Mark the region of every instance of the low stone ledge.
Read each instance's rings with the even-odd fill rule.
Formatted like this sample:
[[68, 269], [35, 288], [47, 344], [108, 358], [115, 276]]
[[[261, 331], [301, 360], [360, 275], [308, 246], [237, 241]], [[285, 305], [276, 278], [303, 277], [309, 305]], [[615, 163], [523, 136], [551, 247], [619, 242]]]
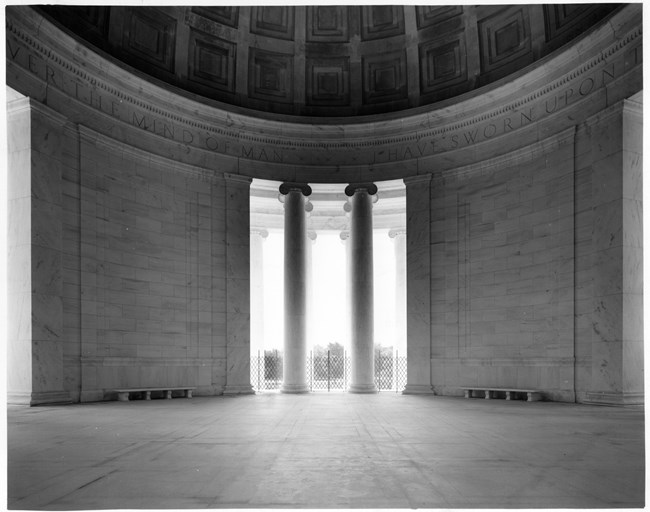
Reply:
[[181, 386], [179, 387], [170, 387], [148, 388], [144, 387], [140, 388], [130, 388], [114, 389], [113, 392], [117, 394], [117, 401], [129, 401], [131, 393], [144, 394], [144, 400], [151, 400], [151, 394], [153, 393], [162, 392], [164, 399], [172, 399], [172, 395], [173, 391], [184, 391], [184, 398], [192, 398], [192, 393], [197, 387]]
[[[513, 400], [517, 395], [526, 395], [526, 401], [530, 402], [535, 401], [540, 401], [543, 399], [542, 392], [538, 390], [523, 389], [515, 388], [508, 388], [488, 387], [475, 386], [471, 387], [460, 387], [465, 393], [465, 398], [481, 398], [488, 399], [497, 398], [496, 394], [505, 394], [505, 400]], [[473, 395], [478, 391], [483, 393], [483, 397], [477, 397]]]

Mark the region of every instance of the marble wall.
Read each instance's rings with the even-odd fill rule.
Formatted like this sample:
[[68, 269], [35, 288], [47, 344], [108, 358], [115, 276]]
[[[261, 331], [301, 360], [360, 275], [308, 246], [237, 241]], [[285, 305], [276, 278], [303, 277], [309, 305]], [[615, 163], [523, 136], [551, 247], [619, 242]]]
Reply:
[[[88, 129], [82, 129], [80, 149], [81, 171], [81, 309], [82, 329], [81, 380], [82, 400], [100, 400], [108, 389], [119, 387], [197, 386], [196, 395], [221, 393], [229, 383], [227, 373], [236, 381], [240, 371], [248, 378], [248, 354], [244, 365], [232, 351], [233, 331], [243, 340], [248, 340], [248, 309], [233, 305], [241, 295], [232, 281], [237, 277], [246, 280], [241, 286], [248, 287], [248, 216], [229, 213], [248, 210], [248, 181], [237, 182], [236, 193], [223, 176], [162, 159], [110, 140]], [[237, 393], [245, 390], [235, 381]], [[238, 367], [234, 370], [225, 370], [234, 364]]]
[[462, 386], [482, 385], [544, 390], [549, 398], [573, 401], [574, 231], [573, 130], [568, 130], [542, 142], [503, 156], [434, 176], [431, 188], [431, 265], [432, 383], [435, 391], [442, 394], [456, 394]]
[[460, 395], [462, 387], [480, 385], [544, 390], [547, 399], [612, 404], [643, 403], [642, 198], [642, 122], [640, 94], [619, 102], [583, 123], [533, 145], [472, 165], [433, 173], [429, 200], [431, 215], [431, 385], [437, 394]]
[[233, 178], [160, 158], [111, 139], [82, 126], [72, 125], [46, 107], [26, 98], [10, 103], [10, 212], [10, 267], [14, 278], [9, 286], [10, 300], [10, 403], [32, 403], [100, 400], [112, 397], [112, 389], [127, 387], [197, 386], [196, 395], [252, 392], [248, 379], [249, 297], [248, 232], [249, 179]]

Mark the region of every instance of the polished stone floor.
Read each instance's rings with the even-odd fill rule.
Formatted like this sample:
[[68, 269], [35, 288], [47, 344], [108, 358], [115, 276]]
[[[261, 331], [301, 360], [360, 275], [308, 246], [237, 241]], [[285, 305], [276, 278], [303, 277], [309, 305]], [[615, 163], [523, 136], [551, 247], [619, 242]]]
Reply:
[[333, 394], [269, 395], [119, 402], [36, 408], [9, 407], [8, 416], [8, 505], [10, 509], [187, 508], [480, 508], [549, 508], [642, 507], [645, 499], [644, 432], [643, 410], [555, 403], [412, 396], [384, 393], [377, 395]]

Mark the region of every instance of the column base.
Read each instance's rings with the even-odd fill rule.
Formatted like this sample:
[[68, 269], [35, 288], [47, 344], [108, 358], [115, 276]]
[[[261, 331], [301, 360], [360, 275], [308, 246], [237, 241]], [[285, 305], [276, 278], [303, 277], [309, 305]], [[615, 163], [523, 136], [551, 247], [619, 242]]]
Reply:
[[434, 392], [431, 385], [427, 385], [407, 384], [401, 394], [434, 394]]
[[226, 385], [223, 392], [224, 395], [237, 395], [250, 394], [254, 394], [254, 391], [250, 385]]
[[585, 399], [583, 403], [598, 405], [613, 405], [617, 406], [628, 405], [644, 405], [644, 392], [617, 392], [603, 391], [601, 392], [587, 391]]
[[69, 392], [64, 391], [45, 391], [41, 392], [32, 392], [30, 402], [30, 406], [38, 405], [59, 404], [67, 404], [72, 403]]
[[281, 393], [290, 394], [302, 394], [309, 393], [309, 387], [305, 384], [297, 384], [287, 385], [283, 384], [280, 390]]
[[356, 394], [367, 394], [378, 393], [378, 389], [374, 383], [372, 384], [360, 385], [354, 384], [349, 386], [348, 392]]

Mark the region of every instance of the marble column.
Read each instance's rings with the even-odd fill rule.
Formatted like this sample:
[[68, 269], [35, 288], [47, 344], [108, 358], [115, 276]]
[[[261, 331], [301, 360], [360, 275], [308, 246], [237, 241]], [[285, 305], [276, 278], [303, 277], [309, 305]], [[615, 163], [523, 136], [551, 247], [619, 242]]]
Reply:
[[250, 235], [250, 261], [251, 293], [251, 355], [256, 356], [264, 350], [264, 274], [263, 270], [264, 254], [263, 242], [268, 236], [268, 230], [261, 228], [251, 228]]
[[389, 237], [393, 240], [395, 255], [395, 338], [394, 347], [402, 355], [406, 355], [406, 256], [406, 228], [394, 229], [389, 231]]
[[250, 193], [251, 178], [232, 174], [224, 174], [226, 190], [226, 328], [226, 381], [223, 394], [253, 394], [250, 380], [250, 338], [251, 334], [250, 315]]
[[349, 262], [350, 284], [351, 343], [351, 380], [349, 391], [353, 393], [377, 393], [374, 376], [374, 310], [373, 287], [373, 249], [372, 196], [377, 193], [377, 186], [371, 183], [351, 184], [345, 189], [346, 196], [351, 197], [350, 234]]
[[[351, 314], [350, 285], [351, 280], [350, 273], [350, 245], [349, 240], [350, 232], [347, 230], [341, 232], [339, 235], [341, 242], [344, 246], [345, 252], [345, 284], [344, 288], [345, 294], [345, 315], [342, 320], [345, 322], [345, 326], [343, 343], [349, 354], [349, 347], [351, 347], [351, 334], [352, 318]], [[345, 203], [345, 207], [349, 207], [349, 203]], [[350, 212], [347, 208], [345, 212]]]
[[305, 393], [309, 390], [306, 371], [307, 351], [306, 335], [307, 321], [307, 242], [305, 206], [305, 197], [311, 195], [311, 189], [307, 184], [283, 183], [280, 187], [280, 192], [284, 197], [284, 338], [283, 383], [281, 390], [284, 393]]
[[[314, 298], [313, 277], [314, 279], [313, 256], [313, 247], [316, 242], [317, 237], [317, 233], [312, 230], [307, 231], [306, 255], [307, 289], [306, 294], [307, 298], [306, 319], [306, 325], [307, 339], [313, 342], [315, 338], [315, 321]], [[306, 210], [309, 212], [313, 206], [308, 202]]]
[[431, 308], [430, 217], [430, 197], [431, 175], [427, 174], [404, 179], [406, 187], [407, 236], [406, 243], [406, 271], [407, 289], [406, 293], [407, 309], [407, 382], [403, 394], [433, 394], [431, 374]]

